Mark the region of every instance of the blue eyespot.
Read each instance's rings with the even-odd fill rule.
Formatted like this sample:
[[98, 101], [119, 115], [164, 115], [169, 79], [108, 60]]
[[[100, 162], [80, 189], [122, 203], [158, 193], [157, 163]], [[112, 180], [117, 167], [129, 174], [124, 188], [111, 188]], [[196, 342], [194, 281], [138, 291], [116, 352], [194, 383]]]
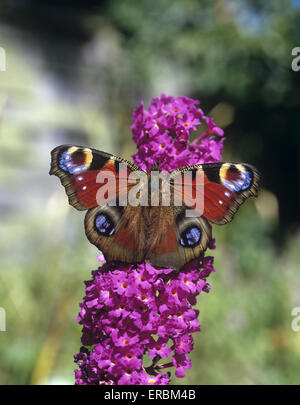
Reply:
[[201, 232], [199, 228], [195, 226], [193, 226], [188, 228], [183, 232], [181, 233], [180, 238], [180, 245], [182, 245], [184, 247], [188, 247], [190, 248], [195, 246], [198, 245], [201, 239]]
[[104, 236], [111, 236], [114, 234], [115, 230], [115, 228], [113, 222], [109, 216], [106, 214], [102, 213], [95, 217], [95, 226], [97, 230], [99, 233], [100, 234]]
[[253, 180], [253, 176], [251, 172], [247, 171], [245, 171], [242, 175], [243, 184], [242, 184], [240, 189], [243, 191], [249, 189], [251, 185]]
[[240, 173], [239, 177], [235, 180], [227, 180], [223, 179], [223, 183], [226, 187], [235, 192], [245, 191], [246, 190], [250, 188], [253, 180], [253, 176], [251, 172], [247, 170], [244, 172], [240, 172]]
[[85, 171], [88, 167], [88, 165], [84, 164], [78, 165], [78, 163], [74, 162], [72, 158], [72, 154], [68, 153], [68, 151], [63, 151], [59, 157], [58, 162], [59, 167], [66, 172], [72, 175], [81, 173], [81, 172]]

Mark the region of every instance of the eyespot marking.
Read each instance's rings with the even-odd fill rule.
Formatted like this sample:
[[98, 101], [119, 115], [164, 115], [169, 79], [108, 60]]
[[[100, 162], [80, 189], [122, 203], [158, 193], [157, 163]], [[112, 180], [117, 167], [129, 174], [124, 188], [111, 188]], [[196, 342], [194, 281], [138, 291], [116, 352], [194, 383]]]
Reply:
[[104, 236], [111, 236], [113, 235], [115, 231], [115, 227], [113, 222], [111, 218], [106, 214], [104, 213], [102, 213], [95, 217], [95, 227], [99, 234], [103, 235]]
[[[251, 187], [253, 180], [253, 173], [249, 170], [243, 165], [239, 164], [223, 164], [220, 169], [220, 178], [223, 185], [234, 192], [238, 192], [247, 190]], [[227, 196], [226, 191], [225, 194]]]
[[201, 231], [198, 227], [194, 226], [192, 226], [186, 229], [181, 233], [179, 242], [181, 246], [191, 248], [199, 244], [199, 243], [201, 239]]

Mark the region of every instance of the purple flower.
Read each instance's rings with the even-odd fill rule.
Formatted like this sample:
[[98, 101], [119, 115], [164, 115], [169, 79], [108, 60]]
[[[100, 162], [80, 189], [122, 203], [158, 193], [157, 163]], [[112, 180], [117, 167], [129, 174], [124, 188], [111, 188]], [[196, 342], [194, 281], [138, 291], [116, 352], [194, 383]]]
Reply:
[[[80, 306], [80, 311], [77, 320], [82, 327], [82, 348], [74, 357], [78, 367], [75, 371], [76, 385], [140, 385], [169, 385], [171, 373], [164, 370], [175, 367], [175, 377], [185, 377], [185, 373], [191, 366], [191, 361], [187, 356], [193, 349], [193, 334], [200, 330], [197, 311], [193, 307], [196, 303], [197, 296], [203, 291], [209, 293], [210, 287], [206, 280], [213, 270], [213, 256], [203, 256], [188, 263], [178, 273], [175, 269], [155, 268], [150, 263], [134, 264], [118, 263], [114, 262], [106, 263], [103, 255], [98, 255], [98, 260], [102, 265], [92, 273], [92, 279], [86, 282], [86, 294]], [[133, 138], [137, 145], [137, 152], [134, 156], [135, 163], [143, 169], [148, 170], [154, 165], [159, 165], [163, 170], [171, 171], [181, 166], [220, 161], [223, 147], [223, 131], [215, 125], [212, 119], [205, 116], [201, 108], [197, 107], [200, 101], [182, 97], [176, 98], [162, 94], [160, 98], [154, 98], [146, 111], [143, 102], [134, 110], [132, 130]], [[190, 143], [190, 134], [204, 124], [208, 127], [199, 137]], [[216, 248], [214, 237], [208, 246], [212, 249]], [[148, 357], [153, 361], [147, 367], [143, 361]], [[91, 346], [90, 350], [84, 346]]]
[[150, 340], [146, 347], [147, 347], [149, 357], [153, 358], [157, 356], [160, 356], [160, 358], [165, 358], [169, 357], [172, 351], [172, 349], [168, 344], [168, 339], [159, 338], [156, 340], [151, 336]]
[[185, 370], [191, 368], [192, 364], [191, 365], [191, 360], [187, 357], [185, 353], [180, 354], [176, 353], [172, 359], [172, 362], [176, 369], [175, 373], [176, 377], [181, 378], [185, 376]]
[[[148, 110], [145, 110], [143, 102], [134, 110], [133, 117], [134, 122], [131, 127], [134, 141], [136, 142], [138, 151], [133, 157], [137, 165], [145, 170], [149, 170], [154, 164], [159, 164], [161, 168], [167, 171], [171, 171], [179, 167], [192, 164], [214, 162], [221, 160], [221, 155], [223, 148], [223, 130], [216, 126], [212, 118], [205, 116], [201, 108], [195, 106], [200, 103], [199, 101], [183, 97], [168, 97], [162, 94], [160, 98], [154, 98]], [[197, 130], [202, 124], [206, 124], [207, 128], [201, 135], [192, 142], [188, 141], [192, 132]]]
[[[192, 269], [184, 269], [181, 273], [171, 269], [157, 269], [148, 263], [133, 265], [120, 269], [117, 264], [106, 263], [93, 272], [93, 279], [86, 283], [86, 294], [77, 321], [83, 326], [82, 333], [82, 344], [87, 345], [95, 345], [91, 352], [84, 348], [74, 357], [79, 368], [76, 372], [76, 384], [164, 384], [169, 382], [169, 374], [163, 374], [164, 368], [175, 365], [177, 376], [183, 375], [185, 369], [190, 368], [190, 361], [181, 356], [190, 352], [193, 347], [191, 334], [201, 329], [198, 320], [198, 312], [193, 309], [190, 301], [194, 302], [200, 291], [205, 291], [206, 278], [213, 269], [213, 260], [204, 258], [193, 265]], [[152, 360], [152, 365], [147, 367], [143, 366], [143, 357], [147, 354]], [[159, 364], [159, 361], [172, 355], [172, 363]], [[101, 298], [109, 285], [109, 297]]]

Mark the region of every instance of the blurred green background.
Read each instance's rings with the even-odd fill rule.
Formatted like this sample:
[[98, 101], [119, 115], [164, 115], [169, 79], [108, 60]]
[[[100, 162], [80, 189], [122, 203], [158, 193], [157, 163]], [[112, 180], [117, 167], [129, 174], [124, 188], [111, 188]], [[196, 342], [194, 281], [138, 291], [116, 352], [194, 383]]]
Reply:
[[90, 279], [90, 271], [97, 268], [97, 249], [88, 242], [83, 231], [83, 213], [77, 212], [67, 204], [65, 193], [57, 178], [48, 176], [51, 149], [62, 143], [82, 144], [129, 158], [135, 151], [130, 129], [132, 111], [142, 98], [147, 106], [152, 98], [164, 93], [175, 96], [182, 95], [200, 99], [202, 108], [225, 130], [224, 160], [245, 161], [258, 167], [263, 174], [263, 185], [258, 199], [249, 201], [243, 206], [233, 222], [225, 227], [213, 227], [218, 249], [214, 252], [216, 272], [210, 276], [211, 292], [201, 294], [198, 300], [202, 330], [195, 338], [195, 349], [191, 355], [193, 366], [184, 379], [176, 380], [180, 384], [300, 384], [300, 333], [291, 329], [291, 309], [300, 305], [300, 200], [299, 196], [300, 72], [291, 71], [292, 49], [300, 45], [300, 2], [289, 0], [258, 1], [186, 0], [136, 1], [122, 0], [90, 2], [73, 2], [71, 7], [61, 2], [14, 1], [0, 1], [0, 45], [6, 52], [6, 71], [0, 71], [0, 305], [6, 312], [6, 332], [0, 332], [0, 384], [74, 384], [73, 354], [79, 351], [81, 330], [75, 320], [84, 291], [83, 280]]

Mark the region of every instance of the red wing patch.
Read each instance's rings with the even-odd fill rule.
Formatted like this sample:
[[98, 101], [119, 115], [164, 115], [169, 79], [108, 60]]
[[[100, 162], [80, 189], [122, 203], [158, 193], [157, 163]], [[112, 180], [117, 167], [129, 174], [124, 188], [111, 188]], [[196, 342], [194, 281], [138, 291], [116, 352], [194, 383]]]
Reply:
[[153, 253], [158, 254], [174, 252], [178, 250], [178, 243], [176, 234], [174, 226], [170, 226], [169, 229], [164, 232], [164, 237], [161, 241], [153, 251]]
[[219, 184], [214, 183], [208, 180], [205, 175], [204, 190], [204, 209], [203, 216], [213, 223], [218, 222], [229, 212], [232, 205], [236, 197], [236, 194], [231, 192], [223, 186]]
[[129, 238], [128, 225], [128, 224], [125, 220], [120, 226], [114, 238], [114, 242], [123, 248], [124, 248], [128, 249], [132, 251], [136, 251], [139, 247], [134, 237], [131, 237], [133, 236], [132, 234]]

